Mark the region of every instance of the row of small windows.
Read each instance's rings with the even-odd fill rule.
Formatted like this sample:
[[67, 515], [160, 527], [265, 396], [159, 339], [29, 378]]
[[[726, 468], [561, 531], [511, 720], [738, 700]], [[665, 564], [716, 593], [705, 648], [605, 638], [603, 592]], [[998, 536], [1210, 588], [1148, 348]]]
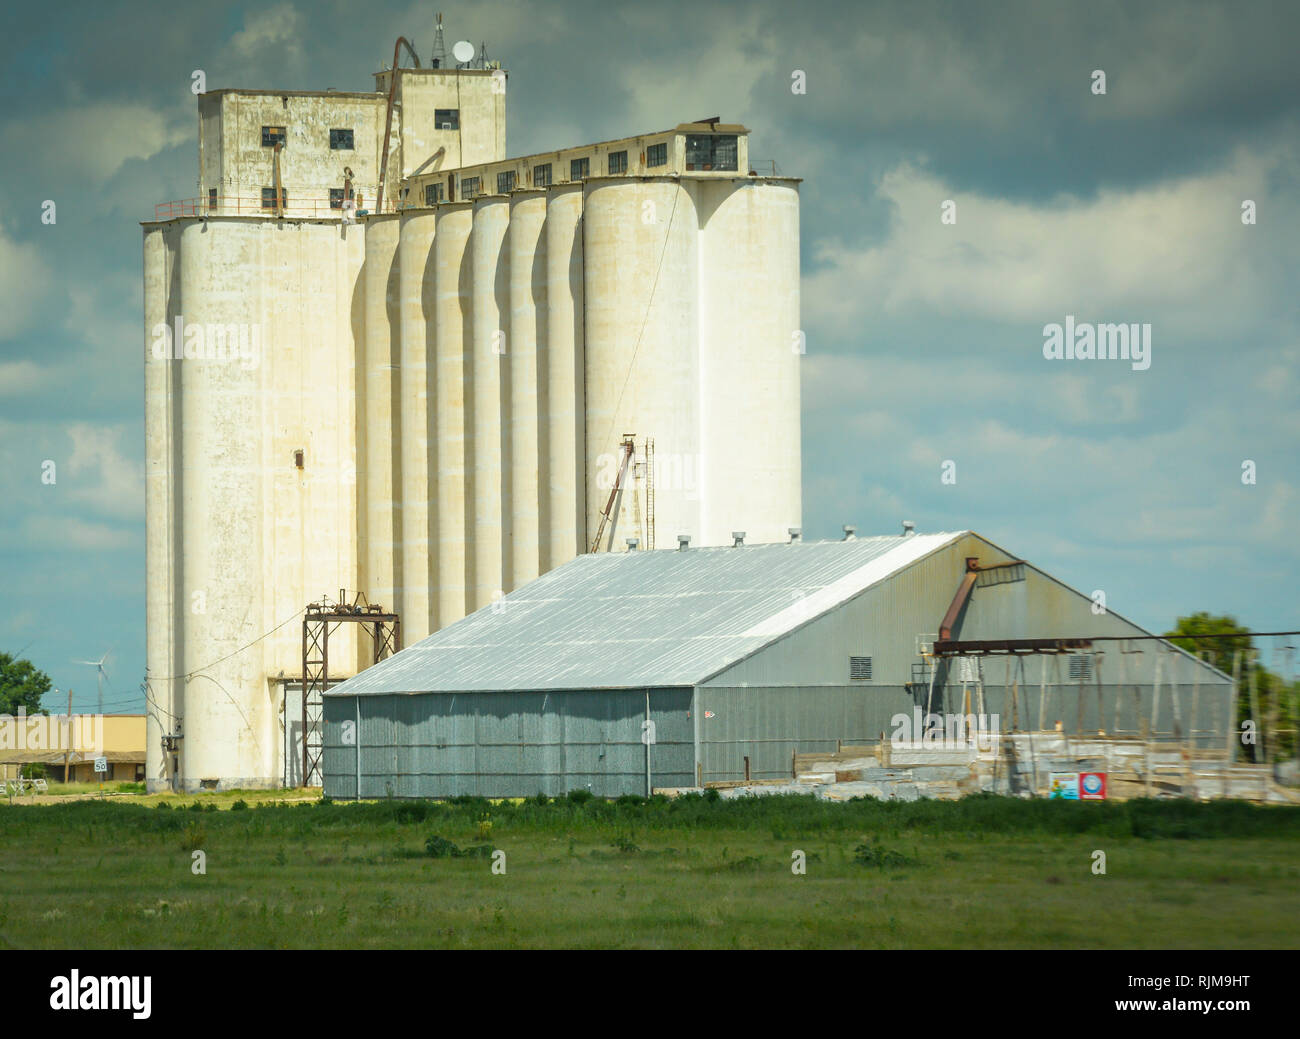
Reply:
[[[329, 146], [331, 150], [355, 150], [354, 130], [350, 128], [331, 128], [329, 132]], [[261, 126], [261, 139], [262, 147], [274, 148], [276, 144], [287, 145], [287, 128], [283, 126]], [[435, 113], [435, 126], [441, 130], [459, 130], [459, 109], [437, 109]]]
[[[705, 135], [688, 138], [688, 169], [733, 170], [737, 168], [737, 140], [736, 136]], [[667, 141], [647, 146], [644, 163], [648, 168], [667, 165]], [[609, 175], [625, 174], [628, 169], [628, 154], [625, 149], [607, 154], [607, 171]], [[532, 167], [531, 178], [533, 187], [550, 187], [553, 182], [553, 168], [550, 162]], [[590, 157], [570, 159], [569, 181], [578, 181], [590, 176]], [[465, 177], [460, 184], [460, 198], [469, 200], [483, 193], [481, 177]], [[504, 194], [514, 190], [517, 184], [517, 172], [510, 170], [496, 173], [496, 193]], [[424, 205], [433, 205], [447, 198], [443, 183], [429, 183], [424, 186]], [[439, 110], [440, 128], [455, 128], [458, 124], [458, 110], [446, 110], [452, 117], [450, 126], [441, 126], [444, 110]]]
[[[350, 128], [331, 128], [329, 132], [329, 146], [331, 150], [355, 150], [354, 135], [354, 130]], [[278, 144], [284, 146], [287, 142], [287, 131], [285, 126], [261, 126], [261, 141], [262, 147], [273, 148]]]

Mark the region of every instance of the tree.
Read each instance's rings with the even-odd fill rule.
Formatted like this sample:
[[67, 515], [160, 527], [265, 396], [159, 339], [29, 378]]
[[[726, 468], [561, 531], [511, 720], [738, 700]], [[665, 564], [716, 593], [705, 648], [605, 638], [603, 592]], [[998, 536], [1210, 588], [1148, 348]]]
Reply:
[[[1203, 611], [1179, 618], [1173, 630], [1164, 635], [1177, 646], [1195, 654], [1199, 651], [1207, 661], [1230, 676], [1234, 674], [1235, 653], [1241, 652], [1240, 682], [1237, 701], [1237, 725], [1253, 716], [1249, 690], [1253, 673], [1260, 717], [1254, 720], [1276, 756], [1287, 756], [1296, 752], [1297, 685], [1270, 671], [1260, 663], [1254, 649], [1250, 630], [1228, 615], [1215, 616]], [[1258, 743], [1239, 748], [1250, 761], [1259, 761], [1261, 748]]]
[[[1194, 654], [1199, 651], [1210, 664], [1229, 675], [1233, 674], [1234, 655], [1239, 650], [1243, 653], [1242, 680], [1246, 682], [1252, 640], [1250, 630], [1239, 624], [1232, 616], [1213, 616], [1204, 611], [1178, 618], [1173, 630], [1165, 633], [1165, 637], [1180, 647]], [[1201, 637], [1197, 636], [1235, 636], [1231, 637]]]
[[34, 667], [29, 660], [17, 660], [9, 654], [0, 652], [0, 714], [15, 715], [21, 707], [28, 714], [44, 713], [41, 703], [42, 697], [53, 687], [50, 678], [43, 672]]

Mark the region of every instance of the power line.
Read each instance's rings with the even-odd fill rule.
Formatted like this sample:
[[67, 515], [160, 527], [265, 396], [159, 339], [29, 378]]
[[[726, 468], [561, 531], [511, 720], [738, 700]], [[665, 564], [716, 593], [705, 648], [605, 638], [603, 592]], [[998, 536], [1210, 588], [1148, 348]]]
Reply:
[[167, 676], [160, 676], [153, 680], [159, 681], [169, 681], [183, 678], [187, 681], [199, 674], [226, 661], [250, 648], [276, 632], [305, 613], [305, 607], [260, 636], [223, 657], [208, 664], [186, 673]]

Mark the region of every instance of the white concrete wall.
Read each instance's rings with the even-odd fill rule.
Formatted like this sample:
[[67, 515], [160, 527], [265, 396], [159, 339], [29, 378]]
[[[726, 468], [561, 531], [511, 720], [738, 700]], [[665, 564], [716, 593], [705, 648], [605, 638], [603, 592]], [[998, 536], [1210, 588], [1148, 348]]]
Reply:
[[788, 528], [801, 525], [800, 361], [794, 333], [800, 329], [798, 192], [793, 184], [757, 181], [725, 182], [689, 180], [700, 221], [700, 442], [702, 447], [700, 536], [706, 544], [729, 544], [731, 531], [744, 531], [752, 543], [786, 541]]
[[363, 272], [364, 290], [364, 388], [359, 419], [358, 479], [362, 493], [363, 521], [361, 531], [361, 589], [369, 600], [387, 606], [395, 602], [401, 569], [400, 534], [394, 498], [400, 476], [400, 449], [395, 431], [401, 415], [394, 405], [399, 384], [395, 370], [400, 358], [399, 272], [396, 260], [401, 218], [392, 214], [369, 219], [364, 226], [365, 256]]
[[402, 547], [402, 576], [395, 604], [401, 618], [403, 642], [408, 644], [428, 636], [435, 628], [433, 614], [433, 590], [437, 583], [436, 552], [431, 552], [431, 495], [437, 484], [430, 483], [430, 402], [437, 394], [430, 392], [430, 377], [436, 369], [428, 363], [435, 350], [435, 270], [434, 255], [435, 213], [421, 209], [401, 215], [397, 259], [399, 270], [400, 310], [400, 425], [399, 448], [401, 481], [398, 508]]
[[509, 415], [511, 524], [508, 538], [511, 549], [511, 585], [517, 587], [539, 576], [541, 571], [540, 538], [540, 488], [546, 478], [545, 442], [539, 424], [538, 358], [546, 358], [546, 299], [547, 285], [544, 229], [548, 212], [545, 191], [521, 191], [510, 197], [509, 270], [510, 336], [507, 351]]
[[[676, 547], [676, 534], [689, 534], [696, 545], [705, 544], [701, 476], [703, 451], [701, 407], [700, 262], [699, 221], [692, 191], [676, 178], [647, 179], [614, 178], [587, 182], [583, 224], [585, 324], [586, 527], [591, 537], [598, 528], [599, 515], [606, 506], [618, 462], [622, 434], [634, 433], [639, 446], [648, 435], [656, 440], [656, 547]], [[621, 551], [631, 528], [621, 520], [613, 548]]]
[[187, 606], [178, 577], [180, 561], [175, 532], [180, 471], [177, 463], [175, 431], [178, 419], [177, 364], [154, 353], [155, 329], [160, 323], [170, 326], [180, 299], [172, 278], [179, 279], [177, 248], [181, 230], [174, 225], [149, 228], [144, 235], [144, 305], [146, 468], [146, 604], [147, 704], [146, 780], [155, 788], [166, 787], [171, 777], [170, 756], [163, 752], [162, 736], [175, 731], [184, 714], [184, 683], [175, 677], [180, 671], [180, 641]]
[[[356, 291], [365, 243], [360, 229], [325, 223], [268, 222], [235, 218], [184, 222], [146, 230], [146, 322], [166, 313], [184, 317], [183, 359], [150, 357], [146, 367], [146, 410], [149, 439], [147, 594], [151, 694], [164, 710], [150, 720], [148, 778], [156, 787], [166, 780], [160, 737], [167, 720], [180, 720], [183, 785], [191, 790], [209, 778], [228, 786], [277, 786], [283, 771], [282, 708], [277, 676], [301, 671], [301, 625], [295, 618], [309, 600], [357, 586], [355, 364], [360, 296]], [[202, 355], [191, 333], [219, 327], [231, 343], [241, 334], [247, 355]], [[330, 644], [335, 673], [354, 673], [356, 633], [341, 632]], [[186, 676], [168, 684], [165, 675]]]
[[545, 410], [542, 424], [546, 432], [546, 459], [544, 481], [546, 512], [541, 541], [546, 548], [544, 571], [563, 564], [586, 550], [585, 403], [585, 360], [582, 233], [583, 189], [579, 183], [556, 187], [547, 192], [547, 217], [545, 227], [547, 302], [545, 319], [546, 347], [544, 388]]
[[433, 416], [433, 436], [436, 473], [437, 617], [440, 627], [453, 622], [471, 612], [469, 551], [474, 528], [468, 485], [470, 466], [473, 368], [467, 361], [464, 343], [472, 337], [472, 255], [469, 246], [474, 214], [471, 203], [454, 203], [437, 208], [434, 247], [436, 302], [436, 406]]
[[510, 590], [505, 518], [510, 508], [504, 476], [509, 466], [509, 442], [503, 431], [508, 420], [508, 400], [504, 400], [503, 387], [508, 386], [507, 355], [500, 351], [509, 347], [509, 255], [505, 240], [511, 217], [508, 197], [489, 196], [473, 203], [473, 227], [471, 235], [473, 283], [472, 302], [472, 335], [466, 351], [473, 369], [473, 495], [474, 505], [472, 605], [476, 609], [487, 606]]

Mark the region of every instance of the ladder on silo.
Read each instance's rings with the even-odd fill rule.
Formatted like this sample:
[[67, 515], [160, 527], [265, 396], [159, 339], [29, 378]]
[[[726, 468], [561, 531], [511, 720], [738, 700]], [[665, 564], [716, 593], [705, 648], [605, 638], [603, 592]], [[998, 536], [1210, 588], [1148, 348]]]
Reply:
[[646, 549], [655, 549], [655, 495], [654, 472], [654, 439], [648, 436], [645, 441], [646, 507]]

